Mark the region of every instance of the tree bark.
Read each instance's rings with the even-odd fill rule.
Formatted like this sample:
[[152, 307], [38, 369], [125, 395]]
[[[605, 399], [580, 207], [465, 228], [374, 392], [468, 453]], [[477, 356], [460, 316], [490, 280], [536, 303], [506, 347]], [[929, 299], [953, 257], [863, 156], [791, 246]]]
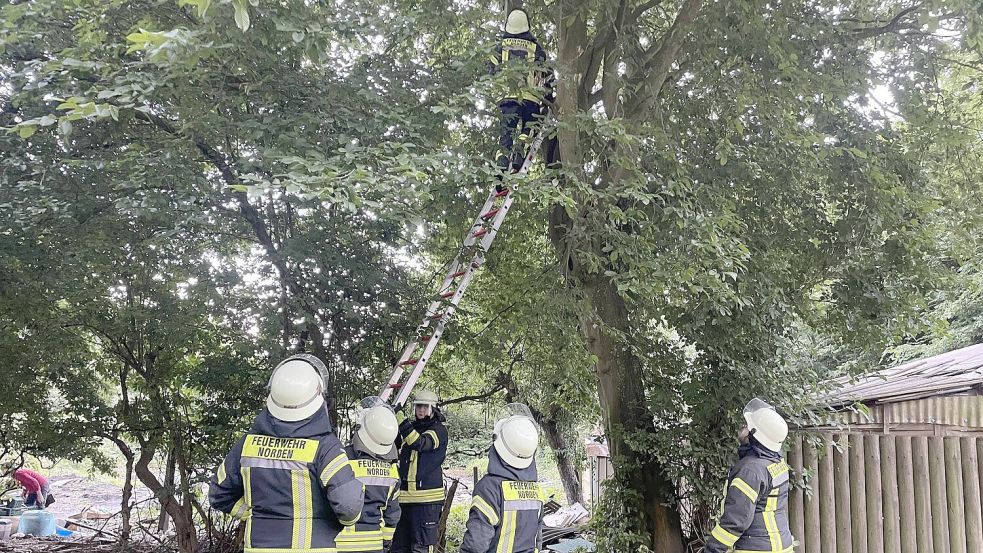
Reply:
[[[165, 472], [165, 480], [164, 484], [168, 489], [173, 490], [175, 486], [175, 475], [176, 461], [173, 448], [168, 453]], [[158, 518], [158, 531], [162, 533], [166, 533], [169, 522], [168, 513], [162, 509]]]
[[584, 503], [581, 476], [575, 453], [566, 437], [562, 431], [558, 422], [551, 418], [541, 417], [539, 423], [547, 437], [547, 441], [554, 452], [568, 504], [579, 503]]
[[180, 553], [198, 553], [198, 540], [197, 531], [190, 510], [185, 509], [176, 499], [172, 492], [167, 490], [152, 471], [150, 465], [158, 448], [146, 441], [141, 441], [141, 449], [139, 457], [135, 465], [135, 471], [140, 481], [149, 488], [161, 502], [161, 506], [170, 516], [174, 524], [175, 532]]

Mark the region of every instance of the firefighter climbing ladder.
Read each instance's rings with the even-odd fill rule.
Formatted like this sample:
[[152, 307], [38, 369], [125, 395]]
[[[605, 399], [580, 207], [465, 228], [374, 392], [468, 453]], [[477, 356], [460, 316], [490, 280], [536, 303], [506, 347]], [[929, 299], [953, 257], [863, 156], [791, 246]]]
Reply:
[[[437, 296], [431, 303], [413, 338], [406, 347], [393, 369], [392, 375], [379, 393], [379, 397], [398, 407], [406, 404], [412, 391], [438, 344], [440, 339], [477, 271], [485, 261], [485, 255], [489, 250], [508, 212], [513, 200], [510, 188], [506, 187], [501, 191], [493, 188], [469, 230], [457, 255], [450, 265], [438, 289]], [[530, 143], [522, 165], [515, 175], [528, 172], [545, 137], [552, 125], [552, 117], [543, 121]], [[391, 396], [398, 390], [395, 400], [390, 401]]]

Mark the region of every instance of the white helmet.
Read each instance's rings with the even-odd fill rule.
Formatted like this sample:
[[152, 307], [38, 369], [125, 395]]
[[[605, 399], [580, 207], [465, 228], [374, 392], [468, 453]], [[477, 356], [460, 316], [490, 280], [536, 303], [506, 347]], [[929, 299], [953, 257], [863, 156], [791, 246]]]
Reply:
[[414, 408], [418, 405], [428, 405], [432, 407], [436, 407], [439, 401], [438, 395], [433, 391], [426, 389], [418, 390], [413, 398], [412, 405], [413, 403]]
[[784, 441], [788, 434], [788, 424], [769, 403], [755, 397], [748, 403], [744, 409], [743, 415], [749, 430], [753, 432], [753, 437], [763, 446], [774, 452], [780, 452]]
[[508, 14], [505, 29], [506, 33], [516, 35], [525, 33], [530, 31], [528, 16], [524, 10], [519, 9], [515, 9]]
[[531, 418], [521, 415], [514, 415], [498, 421], [495, 426], [493, 444], [495, 449], [506, 464], [519, 469], [524, 469], [530, 466], [535, 458], [539, 440], [537, 427]]
[[383, 457], [389, 456], [393, 451], [394, 444], [398, 430], [398, 423], [391, 407], [383, 402], [377, 397], [373, 396], [362, 400], [362, 410], [358, 413], [356, 434], [359, 441], [370, 453]]
[[306, 419], [319, 411], [324, 404], [324, 380], [322, 375], [326, 372], [326, 368], [322, 362], [314, 356], [306, 354], [299, 354], [287, 358], [275, 368], [269, 382], [269, 393], [266, 404], [269, 411], [275, 418], [285, 421], [298, 421]]

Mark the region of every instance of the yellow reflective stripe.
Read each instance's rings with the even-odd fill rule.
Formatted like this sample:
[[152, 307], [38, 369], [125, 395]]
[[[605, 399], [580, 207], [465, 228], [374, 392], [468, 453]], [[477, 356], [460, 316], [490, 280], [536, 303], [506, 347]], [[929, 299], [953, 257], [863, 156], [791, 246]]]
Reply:
[[428, 435], [431, 436], [433, 443], [434, 443], [433, 448], [436, 449], [440, 446], [440, 441], [436, 432], [432, 430], [429, 430], [423, 433], [424, 436]]
[[292, 549], [310, 549], [313, 535], [313, 510], [310, 477], [309, 471], [293, 470], [291, 474], [293, 513]]
[[227, 477], [224, 459], [218, 468], [216, 476], [216, 480], [219, 485], [223, 484]]
[[477, 510], [484, 515], [493, 526], [498, 526], [499, 522], [499, 518], [494, 508], [481, 497], [476, 495], [473, 498], [471, 507]]
[[245, 520], [248, 515], [249, 507], [246, 503], [244, 496], [238, 500], [234, 505], [230, 513], [234, 517], [240, 520]]
[[774, 478], [789, 470], [787, 463], [783, 461], [771, 464], [767, 468], [773, 479]]
[[[251, 469], [248, 467], [242, 467], [241, 471], [244, 487], [244, 496], [247, 506], [251, 508], [253, 504], [252, 500], [251, 483]], [[248, 550], [251, 546], [252, 517], [248, 517], [246, 521], [245, 541], [244, 545]]]
[[321, 483], [325, 486], [327, 486], [332, 477], [339, 471], [346, 466], [349, 466], [350, 462], [348, 458], [344, 452], [339, 454], [326, 465], [320, 476]]
[[429, 490], [415, 490], [409, 491], [405, 490], [401, 491], [398, 499], [401, 504], [428, 503], [442, 502], [446, 496], [443, 488], [437, 488]]
[[752, 503], [757, 501], [758, 496], [758, 492], [755, 490], [741, 478], [734, 478], [731, 483], [731, 487], [735, 487], [746, 495], [750, 499]]
[[775, 512], [777, 509], [778, 497], [769, 497], [767, 501], [763, 514], [764, 522], [768, 533], [772, 551], [782, 551], [782, 545], [781, 536], [778, 527]]
[[395, 528], [385, 527], [381, 528], [382, 535], [384, 540], [388, 541], [392, 541], [395, 533]]
[[404, 445], [411, 445], [420, 439], [420, 434], [416, 430], [412, 430], [407, 436], [404, 440]]
[[516, 511], [506, 512], [505, 516], [509, 519], [509, 531], [506, 537], [507, 539], [507, 546], [506, 551], [511, 552], [515, 550], [515, 542], [517, 530], [517, 520], [518, 512]]
[[338, 553], [338, 549], [334, 547], [309, 547], [305, 549], [295, 549], [291, 547], [246, 547], [244, 553]]
[[784, 549], [767, 552], [756, 551], [748, 550], [735, 550], [734, 553], [794, 553], [794, 545]]
[[407, 480], [408, 486], [408, 490], [411, 492], [416, 491], [416, 485], [418, 470], [418, 451], [412, 451], [409, 460], [409, 467]]
[[711, 530], [711, 535], [725, 546], [731, 548], [739, 540], [739, 536], [732, 533], [724, 529], [718, 524]]

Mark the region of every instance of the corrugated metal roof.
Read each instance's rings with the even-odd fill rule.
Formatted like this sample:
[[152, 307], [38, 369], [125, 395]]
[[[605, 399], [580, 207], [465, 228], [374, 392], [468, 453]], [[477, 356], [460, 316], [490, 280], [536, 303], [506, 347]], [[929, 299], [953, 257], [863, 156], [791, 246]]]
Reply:
[[833, 406], [859, 402], [869, 405], [899, 402], [941, 396], [966, 395], [979, 395], [983, 387], [983, 344], [978, 344], [931, 357], [914, 361], [858, 377], [844, 377], [834, 381], [833, 391], [821, 397], [821, 403]]

